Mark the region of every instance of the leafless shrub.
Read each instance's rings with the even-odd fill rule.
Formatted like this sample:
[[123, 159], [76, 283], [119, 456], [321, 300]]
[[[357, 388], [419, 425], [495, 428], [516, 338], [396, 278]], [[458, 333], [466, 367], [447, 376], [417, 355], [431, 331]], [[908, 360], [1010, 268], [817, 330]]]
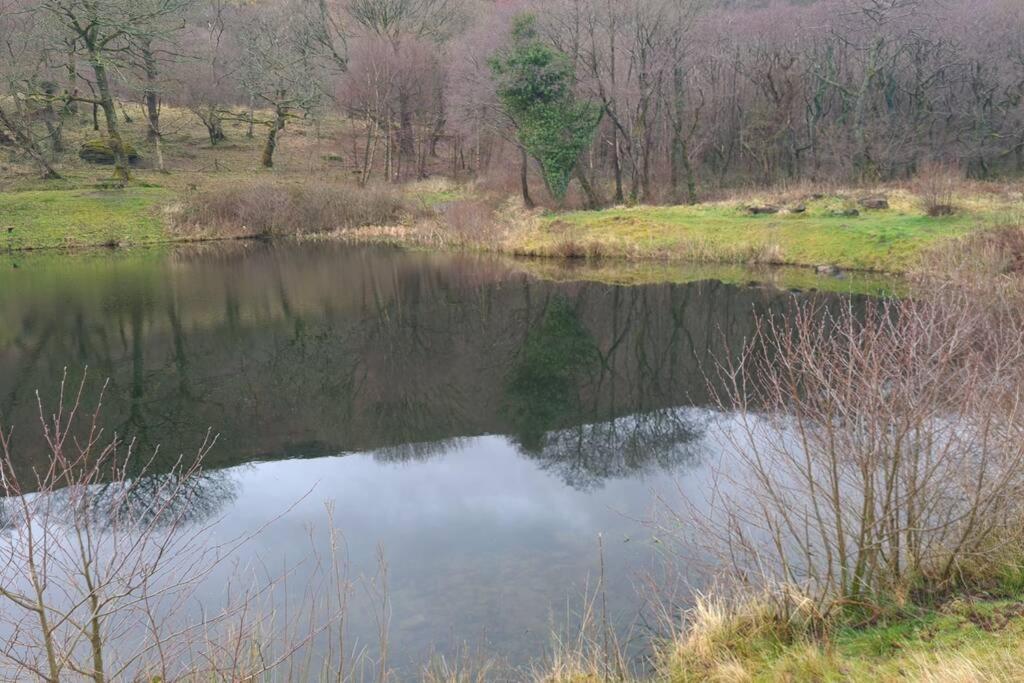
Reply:
[[921, 198], [926, 215], [933, 217], [949, 216], [956, 212], [955, 199], [956, 191], [963, 181], [962, 176], [956, 168], [948, 164], [930, 162], [921, 166], [912, 184], [913, 191]]
[[494, 244], [499, 242], [504, 238], [506, 230], [503, 219], [490, 202], [477, 199], [455, 200], [442, 209], [445, 229], [458, 241], [482, 244]]
[[241, 232], [254, 235], [295, 235], [316, 232], [326, 232], [369, 226], [395, 225], [426, 214], [425, 209], [409, 199], [397, 188], [380, 185], [357, 186], [314, 182], [300, 184], [288, 184], [269, 181], [258, 181], [200, 193], [189, 199], [179, 219], [180, 224], [202, 230], [215, 230], [233, 233]]
[[[328, 509], [330, 549], [271, 575], [238, 567], [226, 587], [222, 606], [203, 605], [202, 614], [190, 609], [198, 586], [263, 529], [252, 529], [239, 536], [215, 541], [214, 522], [195, 517], [195, 499], [201, 497], [207, 476], [201, 463], [215, 441], [208, 437], [195, 455], [178, 459], [170, 469], [155, 470], [155, 456], [148, 459], [135, 452], [133, 443], [105, 437], [100, 426], [100, 404], [89, 414], [82, 405], [83, 381], [72, 395], [65, 395], [63, 383], [55, 413], [48, 415], [39, 407], [46, 458], [34, 469], [14, 452], [10, 431], [0, 431], [0, 676], [5, 680], [40, 680], [54, 683], [73, 678], [99, 682], [111, 680], [274, 680], [349, 679], [357, 670], [366, 678], [386, 679], [389, 611], [385, 565], [366, 585], [380, 610], [380, 655], [374, 660], [345, 641], [346, 620], [353, 583], [349, 580], [343, 542]], [[305, 591], [300, 601], [282, 602], [281, 590], [301, 568]]]
[[719, 398], [728, 415], [716, 431], [724, 452], [705, 508], [691, 505], [685, 514], [695, 541], [720, 553], [729, 574], [748, 583], [791, 586], [814, 599], [820, 611], [848, 604], [933, 595], [967, 584], [985, 584], [1021, 558], [1024, 479], [1024, 299], [1018, 282], [989, 283], [986, 289], [931, 282], [911, 299], [873, 303], [860, 312], [851, 304], [836, 312], [806, 304], [781, 318], [765, 318], [743, 362], [722, 371], [728, 390]]

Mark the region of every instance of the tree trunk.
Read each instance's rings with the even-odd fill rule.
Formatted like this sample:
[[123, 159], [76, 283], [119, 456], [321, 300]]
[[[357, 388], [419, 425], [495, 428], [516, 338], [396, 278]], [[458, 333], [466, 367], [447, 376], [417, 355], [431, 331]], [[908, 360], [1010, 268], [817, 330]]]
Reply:
[[861, 181], [873, 179], [875, 174], [868, 137], [866, 131], [866, 121], [869, 104], [868, 100], [869, 92], [876, 75], [877, 65], [883, 42], [883, 38], [878, 37], [870, 50], [863, 80], [857, 93], [854, 108], [854, 137], [856, 145], [854, 163]]
[[154, 146], [157, 163], [157, 170], [161, 173], [167, 173], [165, 165], [162, 147], [162, 135], [158, 133], [154, 140]]
[[47, 81], [44, 85], [44, 92], [46, 97], [43, 112], [44, 123], [47, 129], [48, 136], [52, 153], [55, 158], [64, 151], [64, 147], [62, 137], [62, 124], [53, 104], [57, 91], [57, 84]]
[[439, 85], [435, 92], [434, 96], [436, 109], [436, 116], [430, 138], [430, 146], [429, 153], [432, 158], [438, 158], [437, 146], [439, 142], [444, 134], [446, 123], [445, 96], [443, 86]]
[[285, 118], [283, 109], [279, 105], [275, 110], [275, 119], [270, 126], [267, 138], [262, 155], [261, 163], [264, 168], [272, 168], [274, 155], [277, 145], [277, 138], [279, 131], [283, 129], [285, 125]]
[[77, 82], [78, 78], [74, 42], [68, 48], [66, 69], [67, 73], [67, 87], [63, 112], [64, 114], [74, 116], [78, 114], [79, 109], [78, 102], [75, 98], [78, 94]]
[[624, 203], [624, 196], [622, 170], [618, 129], [613, 124], [612, 135], [612, 155], [615, 186], [615, 195], [614, 200], [616, 205], [620, 205]]
[[[673, 199], [677, 203], [697, 204], [696, 178], [689, 157], [689, 149], [687, 137], [683, 124], [683, 114], [685, 106], [684, 74], [681, 67], [676, 66], [673, 73], [674, 89], [674, 103], [675, 113], [672, 119], [672, 132], [673, 136], [671, 160], [671, 177], [673, 192]], [[685, 194], [683, 187], [685, 181]]]
[[583, 169], [579, 163], [577, 163], [574, 170], [577, 179], [586, 198], [587, 206], [588, 210], [595, 210], [600, 207], [601, 202], [595, 190], [587, 178]]
[[157, 62], [147, 40], [142, 46], [142, 54], [144, 63], [146, 83], [144, 94], [148, 124], [147, 137], [148, 142], [154, 142], [159, 138], [160, 132], [160, 107], [157, 82], [159, 74]]
[[[250, 139], [254, 137], [254, 118], [255, 100], [254, 96], [250, 93], [248, 104], [248, 125], [246, 137]], [[223, 133], [221, 130], [221, 139], [224, 139]]]
[[220, 142], [225, 140], [226, 136], [223, 130], [222, 121], [218, 112], [211, 106], [201, 118], [207, 131], [211, 147], [215, 146]]
[[403, 87], [399, 94], [399, 123], [398, 142], [399, 152], [401, 156], [410, 156], [415, 154], [414, 134], [412, 123], [412, 114], [409, 109], [409, 96]]
[[90, 49], [90, 57], [97, 87], [100, 95], [100, 106], [103, 110], [106, 121], [107, 131], [110, 147], [113, 152], [115, 161], [114, 179], [123, 182], [130, 180], [129, 162], [119, 130], [116, 110], [112, 95], [106, 70], [101, 57], [94, 49]]
[[521, 166], [520, 175], [522, 195], [525, 208], [530, 209], [535, 208], [535, 204], [531, 197], [529, 192], [528, 175], [528, 166], [529, 158], [525, 149], [520, 147], [521, 155]]

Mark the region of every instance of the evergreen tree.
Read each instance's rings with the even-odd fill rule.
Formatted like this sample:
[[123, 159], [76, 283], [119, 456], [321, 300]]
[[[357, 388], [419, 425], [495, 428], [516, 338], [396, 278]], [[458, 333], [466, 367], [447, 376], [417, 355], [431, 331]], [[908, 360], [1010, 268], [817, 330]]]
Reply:
[[575, 74], [571, 61], [566, 55], [543, 42], [538, 35], [535, 16], [526, 13], [515, 20], [509, 47], [490, 60], [490, 66], [497, 83], [497, 93], [503, 107], [516, 124], [520, 143], [540, 164], [547, 185], [553, 196], [560, 200], [564, 198], [571, 177], [582, 152], [589, 147], [603, 113], [602, 108], [595, 103], [577, 98], [573, 89]]

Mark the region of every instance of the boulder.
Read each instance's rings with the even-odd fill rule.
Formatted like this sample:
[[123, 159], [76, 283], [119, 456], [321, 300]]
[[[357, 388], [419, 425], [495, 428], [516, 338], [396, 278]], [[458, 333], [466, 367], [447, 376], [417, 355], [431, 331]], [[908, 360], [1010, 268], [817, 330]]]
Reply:
[[776, 214], [780, 211], [779, 207], [768, 205], [756, 205], [747, 207], [747, 211], [752, 215], [772, 214]]
[[[110, 145], [109, 140], [101, 138], [87, 141], [82, 144], [79, 150], [79, 157], [86, 162], [94, 164], [109, 165], [114, 164], [114, 152]], [[131, 144], [126, 142], [124, 147], [130, 163], [134, 164], [139, 160], [139, 156], [136, 150]]]
[[887, 197], [883, 196], [873, 196], [860, 199], [859, 203], [861, 207], [870, 210], [885, 210], [890, 208]]
[[805, 213], [807, 209], [804, 204], [798, 204], [789, 208], [789, 212], [797, 214]]

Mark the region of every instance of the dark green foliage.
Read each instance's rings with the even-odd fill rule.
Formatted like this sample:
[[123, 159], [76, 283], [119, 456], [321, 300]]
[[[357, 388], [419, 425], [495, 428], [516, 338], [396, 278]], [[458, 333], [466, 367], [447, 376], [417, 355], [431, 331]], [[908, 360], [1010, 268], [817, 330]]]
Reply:
[[[114, 151], [111, 146], [109, 139], [103, 138], [85, 141], [81, 146], [79, 150], [79, 157], [86, 162], [97, 164], [111, 165], [115, 163]], [[125, 153], [129, 161], [133, 163], [138, 162], [139, 156], [135, 148], [130, 143], [123, 143]]]
[[548, 187], [556, 198], [563, 198], [580, 154], [589, 147], [604, 110], [594, 103], [578, 99], [573, 91], [575, 77], [572, 64], [566, 55], [541, 41], [537, 34], [535, 18], [531, 15], [522, 15], [516, 19], [509, 47], [489, 62], [497, 84], [497, 93], [504, 108], [516, 123], [521, 144], [541, 165]]

